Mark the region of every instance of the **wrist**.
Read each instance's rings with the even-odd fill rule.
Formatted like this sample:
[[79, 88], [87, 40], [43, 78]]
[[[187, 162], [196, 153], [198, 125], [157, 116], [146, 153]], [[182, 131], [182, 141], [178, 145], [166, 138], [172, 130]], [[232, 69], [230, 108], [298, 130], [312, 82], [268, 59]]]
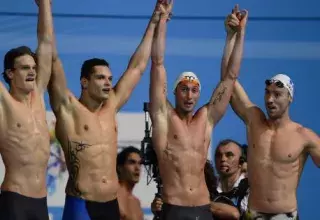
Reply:
[[168, 13], [161, 13], [160, 15], [160, 19], [163, 20], [168, 20], [170, 16], [170, 14]]
[[245, 28], [242, 28], [237, 31], [237, 36], [244, 36], [245, 34]]

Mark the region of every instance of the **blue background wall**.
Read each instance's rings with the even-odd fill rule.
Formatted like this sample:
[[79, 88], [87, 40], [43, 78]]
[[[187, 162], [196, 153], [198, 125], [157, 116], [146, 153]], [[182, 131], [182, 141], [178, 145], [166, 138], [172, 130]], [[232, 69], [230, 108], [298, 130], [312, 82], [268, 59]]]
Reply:
[[[168, 74], [168, 85], [171, 90], [175, 79], [180, 72], [190, 70], [198, 74], [203, 86], [202, 94], [199, 102], [199, 106], [205, 103], [210, 97], [212, 91], [218, 82], [220, 71], [219, 67], [225, 36], [223, 21], [226, 14], [230, 12], [235, 3], [249, 10], [249, 20], [246, 38], [244, 58], [241, 70], [240, 80], [252, 100], [263, 108], [264, 80], [279, 72], [285, 72], [291, 76], [296, 86], [296, 92], [291, 109], [291, 115], [293, 119], [312, 129], [319, 134], [320, 130], [318, 87], [320, 80], [320, 10], [320, 2], [315, 0], [299, 1], [295, 0], [269, 1], [243, 0], [214, 1], [210, 0], [195, 1], [187, 0], [176, 0], [173, 12], [173, 20], [169, 23], [166, 56], [166, 66]], [[130, 57], [140, 40], [153, 10], [155, 1], [147, 0], [134, 1], [122, 0], [113, 1], [109, 0], [80, 1], [72, 0], [53, 0], [54, 19], [59, 51], [65, 67], [69, 88], [78, 96], [80, 92], [79, 80], [80, 68], [83, 60], [92, 57], [102, 57], [110, 61], [112, 70], [116, 80], [125, 69]], [[19, 0], [1, 1], [0, 18], [0, 56], [3, 57], [5, 52], [12, 47], [24, 44], [36, 49], [36, 7], [33, 1]], [[316, 211], [319, 206], [318, 199], [320, 195], [319, 185], [320, 181], [320, 173], [310, 159], [306, 165], [298, 190], [299, 209], [302, 219], [320, 219], [320, 213]], [[244, 126], [229, 107], [227, 114], [216, 128], [213, 137], [213, 147], [222, 138], [233, 138], [242, 142], [246, 141]], [[133, 94], [131, 98], [121, 111], [129, 112], [142, 112], [142, 102], [148, 100], [149, 67]], [[173, 94], [169, 93], [169, 97], [173, 102]], [[0, 69], [4, 68], [0, 63]]]

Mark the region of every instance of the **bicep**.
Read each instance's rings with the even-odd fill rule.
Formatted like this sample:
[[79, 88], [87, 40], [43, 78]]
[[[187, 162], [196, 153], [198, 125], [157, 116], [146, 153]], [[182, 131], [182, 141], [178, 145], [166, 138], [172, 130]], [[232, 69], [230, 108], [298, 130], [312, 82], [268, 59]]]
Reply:
[[320, 140], [319, 136], [312, 131], [308, 129], [307, 129], [306, 133], [307, 131], [308, 142], [309, 152], [312, 159], [316, 165], [320, 168]]
[[62, 63], [60, 59], [58, 59], [53, 62], [52, 69], [52, 75], [48, 86], [48, 90], [50, 101], [51, 106], [53, 110], [58, 111], [58, 110], [62, 105], [66, 105], [70, 104], [69, 98], [68, 97], [70, 96], [66, 83], [65, 75]]
[[50, 43], [46, 42], [41, 42], [38, 47], [37, 50], [36, 54], [37, 60], [37, 85], [39, 89], [39, 90], [43, 92], [46, 88], [50, 79], [51, 74], [52, 56], [52, 46]]
[[142, 75], [141, 69], [137, 68], [128, 68], [123, 74], [117, 83], [114, 88], [114, 92], [116, 100], [116, 107], [118, 110], [126, 103], [130, 96], [133, 90], [138, 83]]
[[246, 124], [249, 124], [251, 119], [255, 118], [259, 118], [264, 115], [260, 108], [259, 108], [254, 104], [251, 101], [243, 88], [238, 81], [236, 81], [233, 92], [232, 97], [231, 95], [230, 103], [233, 110]]
[[152, 122], [152, 139], [156, 144], [153, 145], [156, 147], [160, 147], [160, 148], [167, 145], [167, 138], [169, 130], [169, 119], [172, 109], [171, 111], [171, 106], [169, 102], [167, 104], [167, 110], [163, 112], [160, 111], [156, 112], [151, 112], [150, 110], [150, 114]]
[[163, 65], [152, 65], [151, 68], [151, 74], [150, 79], [151, 81], [149, 90], [150, 96], [150, 108], [152, 112], [159, 112], [157, 111], [165, 112], [170, 105], [168, 101], [167, 100], [167, 86], [166, 71]]

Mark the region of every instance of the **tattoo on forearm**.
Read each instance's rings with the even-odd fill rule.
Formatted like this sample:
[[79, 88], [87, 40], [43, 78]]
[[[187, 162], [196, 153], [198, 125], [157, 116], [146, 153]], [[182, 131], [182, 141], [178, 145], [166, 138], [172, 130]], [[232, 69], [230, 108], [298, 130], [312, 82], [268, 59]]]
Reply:
[[211, 105], [215, 105], [221, 101], [223, 96], [225, 93], [227, 89], [227, 87], [225, 86], [221, 87], [223, 88], [219, 88], [216, 94], [214, 94], [213, 98], [210, 103]]
[[167, 93], [167, 83], [164, 83], [163, 93], [166, 95]]
[[81, 196], [82, 193], [81, 192], [79, 188], [79, 184], [77, 183], [77, 179], [79, 174], [80, 166], [80, 161], [77, 154], [82, 151], [91, 146], [91, 145], [80, 142], [69, 141], [68, 144], [68, 162], [70, 166], [70, 170], [69, 172], [71, 184], [72, 189], [71, 187], [70, 191], [76, 196]]

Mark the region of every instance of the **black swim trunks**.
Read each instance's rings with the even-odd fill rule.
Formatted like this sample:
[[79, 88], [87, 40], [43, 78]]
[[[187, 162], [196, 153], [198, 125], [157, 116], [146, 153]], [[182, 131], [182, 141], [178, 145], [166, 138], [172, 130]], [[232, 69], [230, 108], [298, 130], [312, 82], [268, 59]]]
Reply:
[[5, 191], [1, 191], [0, 196], [0, 219], [7, 220], [49, 220], [48, 210], [47, 205], [47, 197], [41, 198], [32, 198], [24, 196], [14, 192]]
[[164, 203], [162, 207], [161, 218], [161, 220], [211, 220], [213, 219], [212, 214], [210, 208], [210, 204], [202, 206], [189, 207], [183, 206], [172, 205], [170, 204]]

